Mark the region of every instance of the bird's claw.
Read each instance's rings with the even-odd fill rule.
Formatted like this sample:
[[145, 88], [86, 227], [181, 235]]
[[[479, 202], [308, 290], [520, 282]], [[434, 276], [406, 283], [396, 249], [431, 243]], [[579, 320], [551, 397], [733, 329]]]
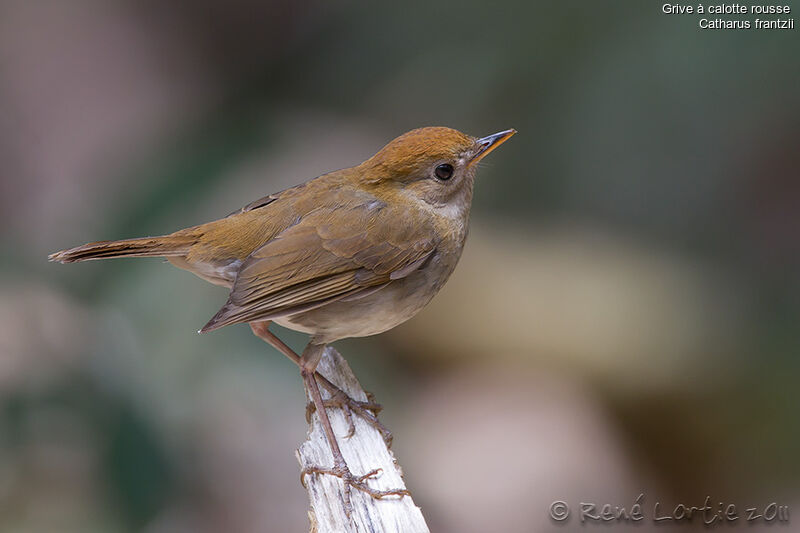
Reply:
[[352, 509], [350, 495], [353, 488], [367, 494], [375, 499], [381, 499], [391, 496], [398, 496], [401, 498], [406, 495], [410, 496], [408, 489], [398, 489], [380, 490], [369, 487], [366, 483], [366, 481], [379, 475], [383, 470], [379, 468], [360, 476], [353, 475], [346, 464], [339, 464], [331, 468], [327, 468], [315, 466], [309, 466], [302, 469], [300, 476], [300, 481], [304, 488], [307, 488], [305, 478], [309, 474], [314, 474], [331, 475], [342, 479], [345, 485], [344, 498], [345, 506], [345, 510], [348, 516], [352, 514]]
[[[341, 408], [348, 423], [348, 431], [346, 438], [352, 437], [355, 433], [355, 426], [352, 416], [354, 412], [365, 420], [374, 428], [380, 432], [388, 448], [391, 447], [393, 437], [391, 431], [382, 424], [378, 419], [377, 415], [382, 411], [383, 407], [375, 401], [374, 395], [366, 391], [367, 401], [360, 401], [352, 398], [339, 388], [332, 390], [328, 388], [331, 397], [322, 401], [326, 409], [332, 407]], [[306, 407], [306, 417], [307, 423], [311, 424], [311, 416], [316, 410], [313, 402], [309, 402]]]

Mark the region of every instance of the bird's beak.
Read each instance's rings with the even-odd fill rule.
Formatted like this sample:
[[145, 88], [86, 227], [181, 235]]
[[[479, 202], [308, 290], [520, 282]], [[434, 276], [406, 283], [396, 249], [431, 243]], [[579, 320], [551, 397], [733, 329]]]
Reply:
[[477, 150], [476, 151], [470, 160], [467, 166], [471, 166], [479, 161], [500, 145], [507, 140], [517, 132], [513, 129], [509, 129], [481, 138], [476, 141]]

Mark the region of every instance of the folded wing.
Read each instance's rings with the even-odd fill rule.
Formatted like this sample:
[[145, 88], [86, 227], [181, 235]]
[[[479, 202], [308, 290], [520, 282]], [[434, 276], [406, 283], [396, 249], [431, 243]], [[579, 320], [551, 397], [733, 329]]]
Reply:
[[243, 262], [232, 288], [228, 301], [200, 332], [205, 332], [231, 324], [276, 318], [310, 310], [347, 297], [354, 297], [406, 276], [424, 264], [435, 249], [436, 243], [432, 240], [433, 230], [425, 225], [407, 219], [408, 215], [399, 210], [388, 209], [382, 202], [373, 199], [312, 211], [255, 251]]

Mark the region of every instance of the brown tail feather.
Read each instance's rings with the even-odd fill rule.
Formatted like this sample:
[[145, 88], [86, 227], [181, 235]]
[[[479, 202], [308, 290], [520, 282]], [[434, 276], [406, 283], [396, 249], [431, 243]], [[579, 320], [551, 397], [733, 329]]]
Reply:
[[168, 235], [157, 237], [150, 237], [113, 241], [102, 241], [90, 243], [70, 249], [57, 252], [48, 256], [48, 260], [64, 263], [68, 263], [89, 260], [119, 257], [166, 257], [186, 255], [197, 239], [188, 235]]

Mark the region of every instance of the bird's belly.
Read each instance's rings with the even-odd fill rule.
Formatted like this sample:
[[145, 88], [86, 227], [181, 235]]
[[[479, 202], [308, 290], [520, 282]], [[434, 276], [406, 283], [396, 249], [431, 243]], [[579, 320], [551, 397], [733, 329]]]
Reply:
[[386, 331], [410, 319], [430, 301], [449, 274], [440, 275], [432, 284], [430, 277], [434, 272], [419, 271], [405, 278], [393, 281], [376, 292], [354, 300], [338, 301], [310, 311], [274, 319], [275, 322], [285, 327], [312, 335], [315, 342], [328, 343], [342, 338], [370, 336]]

